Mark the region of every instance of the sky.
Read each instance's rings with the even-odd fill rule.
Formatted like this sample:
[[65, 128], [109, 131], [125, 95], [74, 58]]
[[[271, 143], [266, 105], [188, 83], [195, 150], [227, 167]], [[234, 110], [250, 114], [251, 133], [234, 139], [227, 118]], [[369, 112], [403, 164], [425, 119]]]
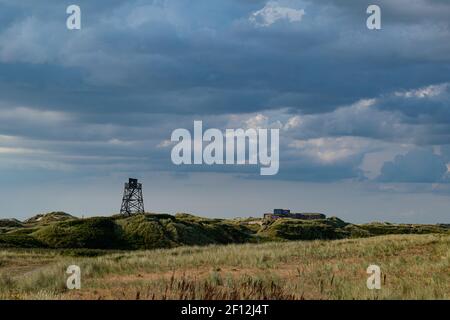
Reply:
[[[136, 176], [143, 184], [146, 211], [171, 213], [186, 212], [208, 217], [233, 217], [260, 216], [276, 207], [301, 212], [320, 212], [356, 223], [379, 221], [422, 223], [450, 223], [450, 2], [443, 0], [283, 0], [273, 1], [251, 0], [155, 0], [101, 1], [0, 0], [0, 218], [26, 218], [42, 212], [63, 211], [79, 216], [110, 215], [119, 212], [124, 181]], [[278, 175], [261, 177], [256, 166], [187, 165], [175, 166], [171, 160], [171, 133], [178, 128], [193, 130], [194, 120], [202, 120], [204, 128], [277, 128], [280, 133], [280, 158]], [[66, 9], [71, 3], [81, 7], [81, 30], [68, 30]], [[381, 31], [366, 28], [367, 7], [372, 4], [381, 7]]]

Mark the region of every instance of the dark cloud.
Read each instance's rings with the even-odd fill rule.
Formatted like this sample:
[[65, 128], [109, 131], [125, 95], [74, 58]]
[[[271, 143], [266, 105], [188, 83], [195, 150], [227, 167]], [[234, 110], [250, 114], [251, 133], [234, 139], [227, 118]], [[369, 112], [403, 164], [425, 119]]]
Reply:
[[424, 182], [433, 183], [442, 181], [447, 171], [447, 167], [446, 164], [440, 156], [434, 154], [428, 150], [416, 150], [403, 155], [399, 155], [391, 162], [386, 162], [381, 169], [381, 173], [378, 179], [381, 182], [400, 182], [409, 183]]
[[[32, 4], [16, 6], [8, 1], [5, 6], [22, 13], [15, 19], [8, 18], [2, 25], [0, 51], [3, 63], [0, 67], [1, 74], [10, 75], [14, 62], [15, 75], [4, 80], [2, 94], [3, 100], [46, 108], [92, 113], [121, 112], [125, 107], [129, 111], [145, 113], [178, 113], [224, 114], [231, 112], [249, 112], [271, 108], [290, 107], [308, 113], [321, 113], [366, 97], [372, 97], [403, 88], [414, 88], [433, 83], [449, 81], [448, 64], [449, 45], [441, 41], [449, 36], [448, 29], [438, 27], [438, 20], [418, 27], [406, 23], [378, 33], [368, 31], [365, 27], [365, 11], [360, 12], [362, 4], [327, 1], [322, 5], [307, 1], [280, 1], [278, 5], [306, 9], [306, 14], [300, 23], [277, 22], [267, 28], [257, 28], [248, 21], [249, 15], [264, 6], [263, 1], [198, 1], [195, 5], [178, 2], [158, 1], [111, 2], [107, 5], [96, 5], [92, 2], [80, 1], [85, 19], [82, 31], [69, 33], [64, 26], [64, 5], [45, 2], [45, 10]], [[395, 11], [398, 17], [401, 13], [398, 6], [383, 2], [386, 11]], [[25, 82], [27, 90], [26, 96], [18, 87]], [[426, 2], [421, 2], [419, 8], [431, 6]], [[442, 64], [431, 63], [441, 56]], [[443, 10], [432, 10], [438, 17]], [[361, 15], [351, 14], [356, 10]]]
[[413, 124], [422, 123], [432, 123], [436, 124], [447, 123], [450, 121], [450, 83], [440, 83], [410, 90], [402, 91], [387, 95], [386, 95], [379, 100], [377, 105], [379, 109], [393, 111], [399, 111], [407, 117], [406, 121]]
[[[320, 1], [281, 0], [270, 5], [306, 12], [299, 21], [276, 18], [267, 27], [256, 24], [248, 17], [271, 3], [264, 1], [196, 1], [192, 3], [181, 1], [110, 1], [106, 4], [81, 0], [83, 22], [81, 31], [68, 31], [65, 27], [65, 8], [71, 2], [33, 1], [20, 2], [0, 0], [0, 135], [21, 137], [14, 147], [45, 150], [48, 154], [15, 156], [28, 161], [60, 163], [89, 172], [113, 166], [131, 170], [173, 170], [168, 149], [157, 147], [177, 127], [189, 128], [195, 119], [207, 120], [209, 125], [224, 128], [232, 117], [248, 118], [258, 113], [268, 114], [271, 121], [286, 125], [290, 118], [299, 116], [302, 123], [285, 131], [281, 155], [280, 177], [284, 179], [328, 181], [347, 179], [365, 179], [360, 167], [366, 154], [383, 148], [383, 142], [416, 145], [431, 145], [449, 143], [449, 107], [450, 58], [449, 3], [442, 1], [378, 1], [383, 11], [383, 30], [372, 32], [365, 27], [367, 2], [327, 0]], [[436, 95], [420, 96], [420, 92], [431, 86], [443, 86]], [[233, 172], [234, 168], [196, 168], [175, 169], [190, 171], [203, 170]], [[341, 137], [359, 137], [371, 142], [363, 143], [355, 139], [342, 142]], [[370, 106], [361, 106], [363, 99], [374, 99]], [[301, 144], [300, 152], [291, 146]]]

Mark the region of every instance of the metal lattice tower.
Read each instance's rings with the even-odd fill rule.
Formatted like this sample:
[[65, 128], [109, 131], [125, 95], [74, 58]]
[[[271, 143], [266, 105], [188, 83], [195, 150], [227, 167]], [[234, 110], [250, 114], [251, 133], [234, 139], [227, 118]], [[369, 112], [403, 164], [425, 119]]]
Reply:
[[138, 179], [129, 178], [129, 182], [124, 184], [124, 191], [122, 203], [120, 212], [121, 214], [130, 215], [138, 213], [144, 213], [144, 205], [142, 191], [142, 184], [138, 183]]

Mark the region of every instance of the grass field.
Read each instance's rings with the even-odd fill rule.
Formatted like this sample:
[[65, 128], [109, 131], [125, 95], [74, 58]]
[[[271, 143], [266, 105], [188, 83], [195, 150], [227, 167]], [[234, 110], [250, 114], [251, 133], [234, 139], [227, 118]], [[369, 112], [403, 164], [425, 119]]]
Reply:
[[[47, 249], [1, 249], [0, 254], [0, 299], [7, 299], [450, 299], [450, 236], [441, 234], [424, 235], [391, 235], [359, 239], [278, 242], [255, 244], [213, 245], [202, 247], [183, 247], [142, 251], [66, 251]], [[380, 265], [382, 272], [382, 290], [368, 290], [366, 286], [367, 275], [366, 270], [370, 264]], [[72, 264], [80, 266], [82, 288], [78, 290], [68, 290], [65, 285], [66, 279], [65, 269]]]

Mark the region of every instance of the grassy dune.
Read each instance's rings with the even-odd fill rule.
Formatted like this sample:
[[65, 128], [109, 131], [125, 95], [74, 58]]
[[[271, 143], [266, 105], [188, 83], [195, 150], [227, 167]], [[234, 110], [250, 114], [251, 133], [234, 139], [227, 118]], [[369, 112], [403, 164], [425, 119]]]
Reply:
[[16, 220], [6, 219], [0, 220], [0, 248], [38, 248], [71, 249], [75, 248], [106, 249], [139, 250], [163, 248], [171, 248], [182, 246], [221, 244], [256, 243], [271, 241], [302, 240], [331, 240], [349, 238], [357, 238], [393, 234], [424, 234], [437, 233], [450, 234], [450, 227], [443, 225], [429, 225], [374, 223], [359, 225], [351, 224], [334, 217], [317, 220], [281, 219], [274, 221], [265, 221], [261, 219], [210, 219], [187, 214], [178, 214], [174, 215], [149, 213], [130, 216], [119, 215], [108, 217], [96, 217], [80, 219], [62, 212], [55, 212], [36, 216], [22, 222]]
[[[274, 242], [255, 244], [241, 244], [182, 247], [144, 251], [66, 251], [47, 249], [0, 249], [0, 298], [5, 299], [450, 299], [450, 235], [440, 234], [424, 235], [391, 235], [357, 239]], [[72, 264], [80, 265], [82, 272], [82, 290], [69, 290], [65, 288], [66, 267]], [[366, 286], [366, 268], [371, 264], [380, 265], [382, 272], [382, 290], [368, 290]]]

